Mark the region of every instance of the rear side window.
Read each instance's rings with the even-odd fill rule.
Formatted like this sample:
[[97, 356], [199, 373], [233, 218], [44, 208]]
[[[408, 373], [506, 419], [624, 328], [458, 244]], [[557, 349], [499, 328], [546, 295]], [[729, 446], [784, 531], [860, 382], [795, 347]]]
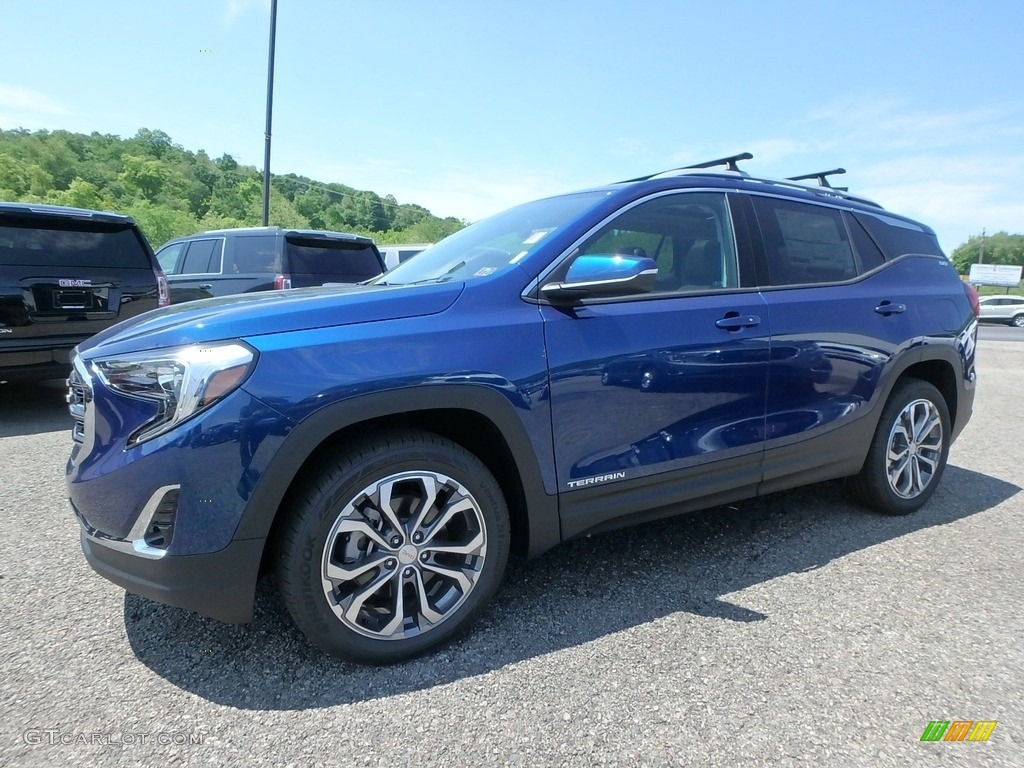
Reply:
[[763, 238], [770, 283], [774, 285], [808, 284], [848, 280], [857, 276], [858, 272], [855, 258], [840, 211], [827, 207], [755, 195], [752, 199]]
[[318, 240], [295, 240], [289, 239], [285, 242], [288, 262], [288, 273], [292, 275], [314, 275], [321, 282], [360, 282], [381, 274], [382, 269], [376, 252], [371, 244]]
[[269, 274], [277, 274], [282, 271], [277, 251], [277, 237], [273, 235], [260, 235], [233, 238], [233, 257], [231, 267], [228, 271], [240, 274], [254, 273]]
[[151, 269], [150, 257], [132, 227], [109, 227], [97, 226], [79, 229], [53, 227], [41, 228], [39, 221], [0, 225], [0, 266], [51, 266], [71, 268], [92, 268]]
[[204, 274], [219, 273], [221, 269], [221, 263], [222, 239], [204, 239], [190, 242], [180, 274]]
[[874, 239], [881, 247], [887, 259], [893, 259], [905, 254], [924, 254], [944, 256], [935, 235], [927, 232], [917, 225], [896, 218], [858, 211], [855, 215], [856, 219], [861, 222]]

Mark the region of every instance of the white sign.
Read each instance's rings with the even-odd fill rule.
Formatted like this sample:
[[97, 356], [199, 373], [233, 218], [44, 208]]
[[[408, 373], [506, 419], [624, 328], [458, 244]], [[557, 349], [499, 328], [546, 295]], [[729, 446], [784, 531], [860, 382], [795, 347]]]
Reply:
[[970, 268], [969, 281], [977, 284], [1015, 287], [1020, 283], [1023, 266], [986, 264], [972, 264]]

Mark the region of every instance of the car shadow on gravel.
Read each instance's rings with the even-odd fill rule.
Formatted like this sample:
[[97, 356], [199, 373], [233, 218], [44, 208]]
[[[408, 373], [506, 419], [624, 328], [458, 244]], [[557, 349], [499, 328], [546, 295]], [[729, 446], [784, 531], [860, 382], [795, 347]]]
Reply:
[[783, 576], [822, 567], [834, 559], [926, 528], [947, 524], [992, 508], [1021, 490], [1016, 485], [979, 473], [949, 465], [941, 487], [924, 511], [907, 517], [886, 517], [866, 511], [847, 500], [840, 482], [826, 483], [566, 543], [534, 561], [512, 560], [504, 588], [466, 638], [432, 655], [391, 667], [369, 668], [334, 660], [307, 642], [280, 605], [271, 578], [258, 586], [255, 621], [245, 626], [228, 625], [131, 595], [125, 596], [124, 617], [129, 642], [138, 659], [167, 681], [204, 699], [242, 709], [287, 710], [316, 708], [392, 696], [478, 675], [524, 660], [574, 646], [681, 611], [734, 622], [758, 622], [769, 617], [733, 604], [721, 596]]
[[28, 383], [0, 383], [0, 437], [20, 436], [67, 430], [69, 434], [69, 451], [72, 421], [65, 398], [66, 386], [62, 379]]

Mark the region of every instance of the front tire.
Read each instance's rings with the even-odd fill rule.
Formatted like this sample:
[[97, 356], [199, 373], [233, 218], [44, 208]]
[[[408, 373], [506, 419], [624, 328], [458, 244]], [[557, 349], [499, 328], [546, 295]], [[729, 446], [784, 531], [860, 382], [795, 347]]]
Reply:
[[317, 467], [284, 530], [274, 565], [283, 601], [298, 626], [312, 642], [336, 657], [368, 664], [393, 663], [433, 650], [465, 631], [486, 606], [500, 585], [508, 559], [510, 532], [508, 511], [498, 483], [481, 461], [457, 444], [432, 433], [408, 430], [380, 434], [356, 445]]
[[1020, 314], [1013, 317], [1011, 321], [1011, 325], [1015, 327], [1024, 328], [1024, 314]]
[[949, 412], [944, 398], [932, 384], [916, 379], [906, 379], [896, 386], [883, 410], [862, 471], [850, 481], [853, 492], [865, 504], [885, 514], [904, 515], [914, 512], [926, 503], [937, 487], [947, 462], [951, 432]]

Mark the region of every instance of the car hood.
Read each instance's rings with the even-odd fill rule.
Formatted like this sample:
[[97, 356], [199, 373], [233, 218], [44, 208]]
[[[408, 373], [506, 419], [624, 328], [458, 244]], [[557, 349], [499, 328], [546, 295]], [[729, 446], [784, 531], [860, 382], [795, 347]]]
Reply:
[[118, 324], [94, 336], [79, 346], [79, 351], [92, 357], [245, 337], [429, 315], [443, 312], [453, 304], [464, 288], [464, 282], [408, 286], [364, 286], [358, 285], [242, 294], [189, 302], [152, 311]]

